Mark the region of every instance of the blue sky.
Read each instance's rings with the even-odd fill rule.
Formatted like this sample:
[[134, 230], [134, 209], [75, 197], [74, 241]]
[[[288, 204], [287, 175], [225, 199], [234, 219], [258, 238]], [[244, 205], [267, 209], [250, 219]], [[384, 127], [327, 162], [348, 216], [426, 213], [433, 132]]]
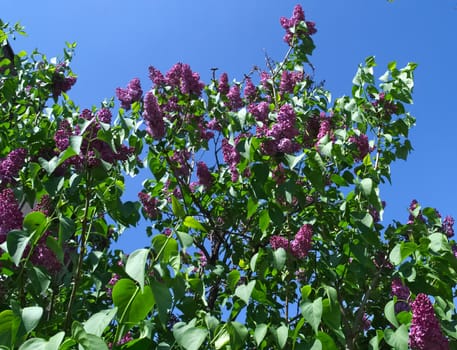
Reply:
[[[147, 77], [147, 69], [150, 64], [166, 72], [175, 62], [188, 63], [207, 83], [211, 78], [211, 67], [218, 67], [220, 72], [226, 71], [230, 77], [239, 79], [255, 65], [263, 67], [265, 53], [278, 60], [282, 58], [287, 48], [282, 41], [283, 31], [279, 24], [280, 16], [290, 17], [294, 4], [299, 3], [303, 6], [307, 20], [315, 21], [318, 31], [314, 39], [317, 48], [311, 60], [316, 68], [316, 80], [323, 80], [335, 99], [350, 92], [352, 79], [358, 66], [368, 56], [375, 55], [378, 63], [376, 75], [381, 77], [389, 61], [397, 61], [400, 67], [411, 61], [418, 63], [414, 101], [409, 110], [417, 119], [417, 124], [410, 134], [414, 150], [407, 162], [401, 161], [392, 167], [393, 186], [383, 186], [380, 193], [387, 202], [385, 224], [394, 219], [406, 221], [408, 214], [406, 210], [413, 197], [423, 205], [437, 207], [443, 215], [452, 215], [457, 218], [457, 208], [454, 202], [457, 192], [455, 173], [457, 169], [457, 145], [454, 140], [457, 130], [457, 113], [453, 103], [457, 98], [457, 46], [455, 38], [457, 31], [457, 0], [415, 1], [396, 0], [392, 3], [382, 0], [310, 0], [306, 1], [236, 0], [231, 1], [139, 0], [133, 1], [83, 0], [70, 2], [50, 0], [26, 2], [8, 1], [2, 3], [1, 20], [13, 23], [18, 22], [25, 26], [28, 37], [12, 41], [15, 51], [38, 49], [49, 57], [61, 57], [66, 41], [78, 43], [72, 69], [78, 74], [78, 82], [70, 92], [70, 97], [82, 108], [89, 108], [114, 95], [116, 86], [124, 87], [133, 76], [141, 78], [145, 91], [150, 86]], [[120, 242], [127, 252], [148, 244], [140, 227], [126, 232]], [[139, 187], [138, 180], [133, 180], [132, 187]]]

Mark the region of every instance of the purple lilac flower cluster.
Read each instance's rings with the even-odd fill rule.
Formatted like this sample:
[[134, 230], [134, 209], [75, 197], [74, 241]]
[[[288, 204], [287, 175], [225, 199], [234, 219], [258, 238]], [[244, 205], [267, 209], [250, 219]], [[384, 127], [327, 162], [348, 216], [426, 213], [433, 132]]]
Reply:
[[[315, 34], [317, 31], [315, 27], [315, 23], [310, 21], [305, 21], [305, 17], [303, 9], [300, 5], [296, 5], [294, 8], [292, 17], [290, 18], [281, 17], [280, 22], [281, 26], [287, 31], [284, 37], [284, 41], [292, 46], [294, 37], [298, 38], [304, 36], [309, 36]], [[306, 25], [305, 28], [299, 27], [298, 26], [301, 22], [305, 22]]]
[[15, 197], [12, 189], [7, 188], [0, 191], [0, 243], [4, 242], [8, 233], [9, 232], [14, 229], [21, 229], [23, 220], [23, 215], [19, 207], [19, 205]]
[[449, 343], [447, 338], [442, 333], [439, 322], [435, 314], [432, 303], [427, 295], [422, 293], [419, 293], [414, 301], [411, 305], [413, 315], [409, 335], [409, 346], [414, 350], [445, 350], [449, 349]]
[[226, 72], [222, 73], [219, 79], [217, 89], [220, 94], [227, 95], [230, 89], [228, 81], [228, 76]]
[[312, 225], [304, 224], [298, 231], [295, 236], [293, 240], [289, 242], [287, 238], [277, 235], [273, 235], [270, 239], [270, 244], [273, 249], [283, 248], [284, 249], [290, 251], [292, 255], [299, 259], [302, 259], [307, 256], [309, 251], [311, 248], [313, 230]]
[[354, 135], [349, 138], [349, 142], [355, 145], [357, 149], [356, 160], [358, 161], [362, 161], [368, 153], [370, 153], [372, 150], [369, 145], [369, 141], [367, 135], [363, 134], [359, 134], [361, 135]]
[[110, 287], [108, 287], [106, 291], [107, 296], [110, 298], [112, 297], [112, 288], [117, 282], [120, 278], [120, 275], [116, 273], [114, 273], [108, 283], [109, 286], [112, 286]]
[[119, 88], [121, 87], [116, 88], [116, 95], [121, 103], [121, 107], [127, 110], [131, 108], [132, 103], [140, 101], [143, 93], [141, 86], [140, 79], [134, 77], [128, 84], [126, 88]]
[[256, 88], [252, 81], [248, 76], [245, 81], [244, 94], [245, 99], [251, 102], [255, 100], [257, 96]]
[[[134, 339], [132, 334], [129, 330], [116, 344], [116, 348], [129, 342], [130, 341], [131, 341]], [[111, 342], [107, 344], [109, 349], [113, 349], [113, 345]]]
[[279, 152], [292, 154], [299, 150], [300, 146], [294, 139], [299, 133], [295, 125], [296, 123], [296, 116], [292, 106], [288, 104], [284, 104], [280, 109], [277, 116], [277, 122], [272, 125], [270, 129], [264, 130], [267, 128], [259, 128], [260, 132], [264, 132], [269, 139], [263, 142], [261, 148], [264, 153], [270, 155], [274, 155]]
[[419, 204], [417, 200], [415, 199], [413, 199], [410, 204], [409, 209], [410, 214], [409, 215], [408, 222], [406, 223], [411, 224], [413, 224], [415, 220], [418, 220], [422, 222], [425, 222], [425, 219], [422, 214], [422, 210], [421, 212], [420, 210], [416, 217], [414, 216], [413, 212], [418, 208]]
[[97, 138], [97, 134], [101, 127], [100, 123], [110, 123], [112, 116], [110, 110], [104, 108], [93, 114], [90, 110], [85, 109], [81, 112], [80, 117], [87, 120], [94, 120], [84, 132], [82, 135], [78, 125], [73, 129], [68, 120], [63, 120], [60, 124], [54, 136], [54, 140], [58, 151], [63, 151], [67, 149], [70, 143], [70, 137], [74, 135], [79, 135], [84, 137], [81, 146], [80, 154], [70, 158], [64, 163], [66, 166], [73, 165], [78, 169], [82, 168], [85, 163], [90, 167], [98, 166], [102, 160], [112, 164], [118, 161], [125, 161], [134, 153], [134, 149], [125, 145], [121, 145], [121, 148], [115, 153], [108, 143]]
[[197, 175], [199, 182], [199, 184], [204, 186], [205, 188], [209, 189], [212, 185], [213, 181], [212, 176], [207, 166], [203, 161], [199, 161], [197, 164]]
[[303, 76], [303, 72], [298, 71], [294, 71], [290, 72], [286, 70], [285, 69], [282, 73], [281, 77], [279, 90], [282, 95], [289, 93], [293, 93], [295, 85], [299, 82], [303, 80], [304, 74]]
[[176, 150], [171, 158], [171, 160], [173, 164], [173, 168], [175, 175], [176, 176], [186, 178], [189, 176], [190, 172], [190, 168], [188, 162], [190, 158], [191, 154], [188, 150]]
[[157, 207], [158, 203], [157, 199], [152, 197], [148, 194], [143, 192], [138, 192], [138, 196], [143, 206], [144, 211], [147, 216], [152, 219], [156, 219], [158, 217], [159, 213], [158, 209]]
[[40, 201], [35, 204], [33, 208], [33, 211], [38, 211], [43, 213], [45, 215], [49, 217], [52, 211], [52, 201], [49, 195], [47, 194], [46, 194], [41, 197]]
[[228, 108], [232, 111], [236, 111], [240, 109], [243, 105], [243, 102], [241, 98], [241, 93], [240, 89], [238, 85], [232, 85], [229, 90], [227, 94], [228, 101], [227, 104]]
[[47, 242], [47, 238], [51, 235], [51, 231], [47, 231], [39, 240], [33, 251], [32, 255], [30, 259], [35, 266], [39, 266], [45, 268], [50, 274], [55, 275], [63, 268], [61, 263], [53, 251], [48, 247]]
[[238, 180], [239, 172], [238, 174], [237, 166], [240, 160], [240, 156], [235, 147], [231, 145], [227, 139], [223, 139], [222, 142], [222, 151], [224, 160], [229, 167], [230, 170], [232, 175], [232, 181], [234, 182]]
[[200, 77], [198, 73], [192, 71], [189, 65], [181, 63], [177, 63], [165, 74], [165, 84], [178, 88], [182, 94], [192, 94], [200, 97], [202, 91], [205, 85], [200, 81]]
[[391, 294], [392, 296], [396, 296], [398, 301], [396, 302], [395, 307], [395, 312], [398, 313], [402, 311], [409, 311], [410, 307], [408, 303], [409, 301], [410, 295], [410, 291], [408, 287], [404, 285], [400, 279], [395, 277], [392, 281], [391, 286]]
[[62, 93], [62, 92], [66, 92], [70, 90], [75, 83], [76, 83], [77, 79], [76, 77], [72, 76], [65, 77], [64, 73], [65, 65], [63, 64], [58, 64], [52, 78], [52, 90], [53, 96], [56, 100]]
[[444, 233], [448, 238], [452, 238], [454, 235], [454, 225], [455, 221], [453, 217], [449, 216], [446, 216], [442, 224], [442, 229]]
[[20, 170], [23, 166], [25, 162], [25, 159], [27, 155], [27, 151], [23, 148], [19, 148], [10, 152], [4, 159], [0, 160], [0, 180], [2, 184], [12, 183], [17, 176]]
[[156, 97], [152, 91], [148, 91], [145, 95], [144, 100], [144, 108], [143, 117], [146, 123], [147, 127], [147, 132], [156, 139], [161, 139], [165, 134], [165, 129], [164, 116], [162, 110], [161, 110]]

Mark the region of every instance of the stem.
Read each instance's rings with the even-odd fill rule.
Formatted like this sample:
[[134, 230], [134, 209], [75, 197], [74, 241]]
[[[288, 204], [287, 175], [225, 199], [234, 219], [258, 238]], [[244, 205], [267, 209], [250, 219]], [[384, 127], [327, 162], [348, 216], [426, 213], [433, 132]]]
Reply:
[[89, 173], [87, 171], [86, 180], [86, 191], [85, 195], [84, 216], [82, 222], [81, 230], [80, 249], [77, 266], [72, 289], [69, 300], [67, 310], [64, 329], [69, 330], [71, 326], [72, 316], [72, 309], [76, 296], [77, 290], [79, 286], [82, 270], [84, 257], [86, 252], [86, 244], [88, 236], [89, 230], [88, 231], [89, 221], [88, 214], [90, 202], [91, 195], [90, 194], [90, 188], [91, 178]]

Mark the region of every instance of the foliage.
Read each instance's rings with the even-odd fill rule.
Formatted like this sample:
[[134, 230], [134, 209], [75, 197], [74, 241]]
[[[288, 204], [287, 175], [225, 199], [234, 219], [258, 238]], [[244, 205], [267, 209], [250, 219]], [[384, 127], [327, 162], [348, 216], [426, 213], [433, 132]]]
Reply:
[[[352, 95], [331, 100], [330, 92], [313, 80], [313, 68], [308, 62], [314, 46], [311, 36], [316, 30], [297, 5], [291, 18], [281, 18], [288, 50], [283, 60], [275, 63], [270, 57], [265, 72], [255, 69], [241, 81], [229, 81], [225, 73], [204, 85], [187, 64], [176, 63], [165, 75], [150, 66], [151, 88], [144, 94], [138, 78], [115, 92], [121, 104], [113, 121], [114, 100], [104, 102], [97, 108], [79, 110], [67, 93], [77, 79], [69, 67], [75, 45], [69, 43], [60, 63], [36, 52], [15, 54], [14, 62], [4, 57], [0, 62], [0, 238], [1, 248], [0, 347], [4, 349], [185, 349], [407, 349], [409, 345], [425, 349], [430, 340], [446, 349], [457, 340], [454, 288], [457, 278], [457, 261], [453, 252], [453, 219], [412, 201], [408, 222], [382, 223], [383, 205], [379, 186], [390, 181], [390, 164], [399, 159], [406, 159], [412, 147], [407, 135], [415, 120], [404, 107], [412, 101], [414, 63], [399, 69], [393, 61], [378, 81], [374, 78], [375, 58], [369, 56], [353, 78]], [[137, 225], [142, 215], [148, 222], [146, 233], [151, 239], [151, 245], [127, 255], [110, 247], [124, 230]], [[123, 201], [123, 194], [128, 189], [126, 177], [142, 172], [150, 173], [136, 201]], [[10, 28], [3, 24], [1, 42], [6, 45]]]

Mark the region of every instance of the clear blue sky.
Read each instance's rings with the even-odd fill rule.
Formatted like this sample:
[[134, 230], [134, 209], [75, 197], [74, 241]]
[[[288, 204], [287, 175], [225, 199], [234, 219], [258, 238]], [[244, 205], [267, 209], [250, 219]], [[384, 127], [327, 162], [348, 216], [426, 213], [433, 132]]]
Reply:
[[[226, 71], [230, 78], [240, 78], [255, 65], [263, 67], [265, 52], [279, 61], [287, 48], [282, 41], [283, 31], [279, 24], [279, 16], [290, 17], [293, 7], [299, 1], [247, 0], [220, 1], [152, 0], [121, 1], [95, 0], [66, 1], [44, 0], [26, 2], [4, 1], [1, 6], [2, 21], [19, 22], [25, 26], [29, 37], [11, 42], [16, 51], [38, 49], [49, 57], [61, 56], [65, 41], [78, 43], [72, 69], [78, 74], [78, 81], [69, 94], [82, 108], [89, 108], [114, 95], [115, 88], [126, 84], [133, 77], [141, 78], [145, 91], [150, 86], [147, 77], [147, 69], [150, 64], [164, 71], [179, 61], [190, 64], [193, 70], [199, 72], [204, 81], [209, 82], [212, 67], [218, 67], [220, 72]], [[385, 224], [394, 219], [406, 221], [409, 202], [415, 197], [422, 205], [437, 207], [443, 215], [452, 215], [457, 218], [457, 183], [455, 174], [457, 170], [457, 113], [454, 103], [457, 99], [457, 0], [423, 1], [396, 0], [392, 3], [382, 0], [310, 0], [301, 2], [308, 20], [315, 21], [318, 31], [314, 38], [317, 48], [312, 59], [318, 80], [324, 80], [335, 98], [350, 93], [352, 79], [357, 67], [367, 56], [375, 55], [378, 63], [377, 76], [381, 76], [388, 62], [395, 60], [401, 67], [408, 62], [418, 62], [414, 102], [409, 110], [418, 120], [411, 134], [414, 151], [407, 162], [400, 161], [392, 169], [393, 186], [383, 186], [381, 194], [387, 202]], [[148, 243], [140, 227], [126, 232], [120, 243], [128, 252]], [[136, 195], [136, 189], [130, 193]]]

